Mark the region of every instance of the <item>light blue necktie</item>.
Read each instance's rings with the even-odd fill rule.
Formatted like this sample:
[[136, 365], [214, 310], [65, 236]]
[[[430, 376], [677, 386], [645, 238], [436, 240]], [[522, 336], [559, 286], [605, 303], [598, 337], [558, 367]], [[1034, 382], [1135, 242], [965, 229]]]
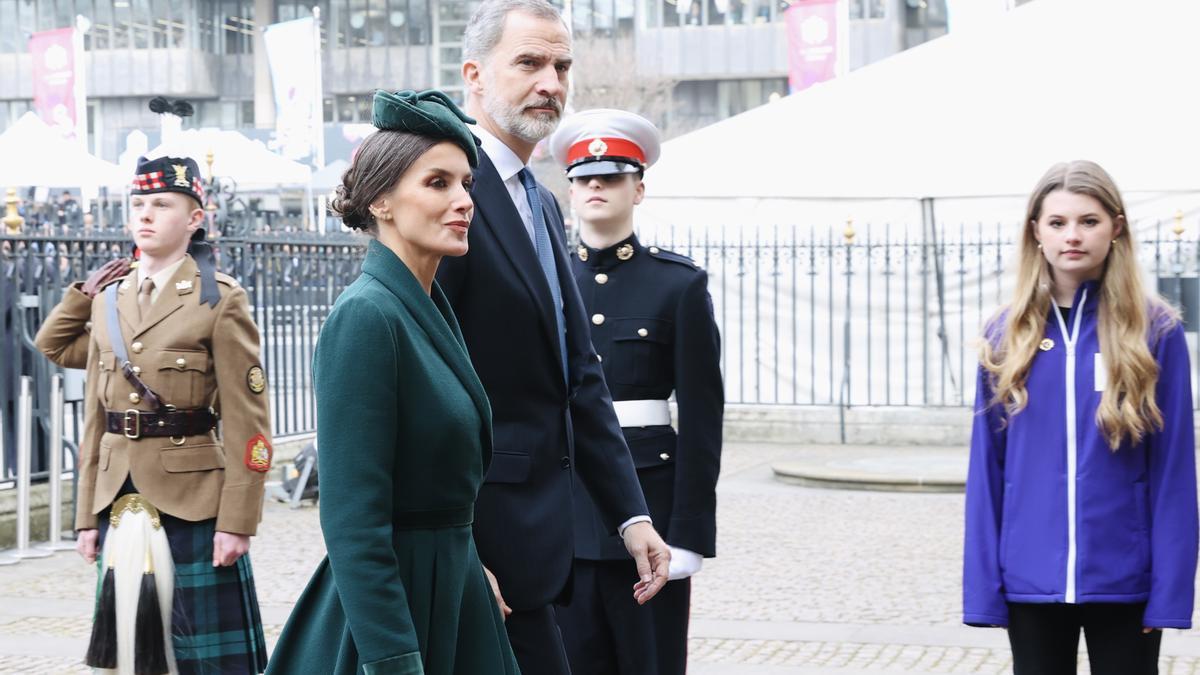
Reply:
[[518, 174], [525, 189], [532, 214], [535, 252], [549, 287], [552, 299], [559, 341], [559, 345], [564, 377], [567, 377], [566, 349], [562, 294], [557, 274], [552, 244], [545, 220], [535, 178], [527, 168], [522, 168]]

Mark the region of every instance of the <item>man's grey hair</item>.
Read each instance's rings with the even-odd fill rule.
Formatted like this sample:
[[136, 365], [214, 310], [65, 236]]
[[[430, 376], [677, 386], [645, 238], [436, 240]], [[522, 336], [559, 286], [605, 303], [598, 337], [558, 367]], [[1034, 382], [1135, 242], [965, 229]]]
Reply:
[[546, 0], [484, 0], [471, 17], [464, 31], [462, 55], [464, 60], [473, 60], [483, 64], [501, 39], [507, 15], [512, 12], [519, 11], [541, 19], [564, 22], [559, 9]]

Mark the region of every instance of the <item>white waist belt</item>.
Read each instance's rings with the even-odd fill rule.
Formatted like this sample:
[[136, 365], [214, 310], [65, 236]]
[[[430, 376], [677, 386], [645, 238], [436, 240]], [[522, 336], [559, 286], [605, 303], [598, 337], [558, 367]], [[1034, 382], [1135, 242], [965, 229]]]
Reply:
[[667, 400], [626, 400], [624, 401], [615, 401], [613, 405], [621, 427], [636, 427], [670, 425], [671, 421], [670, 408]]

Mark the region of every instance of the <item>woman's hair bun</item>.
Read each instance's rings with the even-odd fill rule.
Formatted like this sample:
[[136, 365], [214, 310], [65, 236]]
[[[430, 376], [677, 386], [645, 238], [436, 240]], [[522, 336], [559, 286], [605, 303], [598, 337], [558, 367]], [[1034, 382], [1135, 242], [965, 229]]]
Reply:
[[348, 168], [342, 177], [342, 183], [336, 189], [336, 193], [330, 204], [330, 210], [342, 219], [345, 226], [354, 230], [371, 231], [374, 222], [367, 206], [356, 202], [353, 188], [357, 178], [352, 175], [352, 168]]

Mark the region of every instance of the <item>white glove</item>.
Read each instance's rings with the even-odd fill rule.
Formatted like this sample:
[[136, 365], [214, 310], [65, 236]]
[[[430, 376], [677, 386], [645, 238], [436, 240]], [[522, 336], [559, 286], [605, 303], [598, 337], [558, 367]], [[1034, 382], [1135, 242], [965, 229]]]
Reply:
[[703, 556], [690, 550], [670, 546], [671, 555], [668, 580], [672, 581], [687, 578], [699, 572], [703, 562]]

